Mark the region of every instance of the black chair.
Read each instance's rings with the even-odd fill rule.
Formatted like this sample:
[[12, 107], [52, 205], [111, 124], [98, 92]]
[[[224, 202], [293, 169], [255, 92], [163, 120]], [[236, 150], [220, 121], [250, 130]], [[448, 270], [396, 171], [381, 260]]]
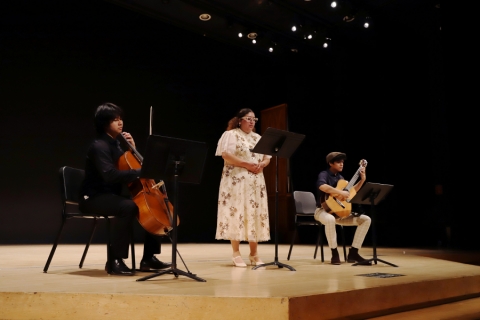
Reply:
[[[66, 221], [72, 218], [82, 218], [93, 219], [93, 225], [78, 268], [82, 268], [86, 256], [99, 220], [104, 218], [106, 221], [108, 238], [107, 247], [107, 272], [111, 274], [110, 265], [111, 258], [110, 249], [111, 238], [110, 231], [110, 219], [115, 217], [104, 216], [93, 213], [81, 213], [78, 208], [78, 203], [81, 185], [85, 174], [84, 170], [66, 166], [59, 168], [60, 190], [62, 205], [62, 222], [54, 243], [43, 271], [46, 273], [48, 269], [62, 234]], [[135, 257], [133, 233], [133, 225], [132, 223], [131, 238], [132, 236], [131, 248], [132, 270], [135, 270]]]
[[[316, 200], [314, 195], [312, 192], [300, 191], [294, 191], [293, 194], [295, 205], [296, 212], [295, 215], [295, 226], [287, 259], [288, 260], [290, 259], [292, 248], [297, 234], [297, 230], [299, 226], [314, 226], [318, 228], [317, 238], [314, 256], [314, 259], [316, 259], [319, 244], [321, 249], [321, 261], [324, 262], [323, 238], [324, 226], [318, 221], [314, 219], [314, 215], [316, 208]], [[345, 262], [347, 259], [345, 244], [345, 239], [343, 226], [337, 224], [337, 227], [340, 227], [343, 246], [344, 256]]]

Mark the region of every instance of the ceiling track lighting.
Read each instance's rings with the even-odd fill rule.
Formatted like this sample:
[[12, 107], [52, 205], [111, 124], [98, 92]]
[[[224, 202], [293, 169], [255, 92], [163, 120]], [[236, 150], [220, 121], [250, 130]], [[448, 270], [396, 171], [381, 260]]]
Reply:
[[[328, 35], [330, 32], [324, 28], [315, 24], [310, 21], [305, 22], [301, 21], [301, 17], [295, 17], [288, 28], [292, 29], [291, 32], [295, 32], [297, 41], [302, 39], [322, 51], [328, 49], [329, 52], [333, 43]], [[230, 23], [229, 27], [240, 38], [246, 38], [251, 41], [252, 45], [264, 52], [274, 53], [278, 53], [282, 54], [283, 50], [278, 48], [276, 42], [268, 31], [266, 32], [257, 30], [251, 26], [244, 26], [238, 23], [234, 25]], [[361, 14], [353, 8], [343, 8], [344, 4], [345, 4], [343, 0], [335, 0], [336, 6], [341, 6], [344, 13], [341, 16], [344, 22], [349, 22], [353, 26], [360, 25], [365, 21], [367, 24], [363, 26], [366, 28], [371, 27], [370, 17], [366, 16], [365, 14]], [[290, 52], [299, 54], [299, 48], [293, 45], [283, 49]], [[262, 42], [256, 43], [260, 38], [261, 37]]]
[[202, 21], [209, 21], [211, 19], [211, 15], [207, 13], [203, 13], [205, 14], [200, 14], [199, 19]]
[[305, 32], [303, 36], [303, 39], [308, 40], [312, 40], [316, 34], [317, 33], [316, 30], [314, 30], [310, 28], [307, 28], [311, 30], [305, 30]]
[[277, 45], [278, 44], [274, 41], [271, 41], [271, 43], [268, 49], [269, 52], [272, 53]]
[[370, 17], [367, 16], [365, 19], [363, 26], [365, 29], [366, 27], [366, 29], [370, 27]]
[[293, 24], [291, 28], [291, 31], [294, 32], [301, 31], [304, 27], [304, 25], [300, 23], [297, 22]]
[[325, 48], [325, 49], [329, 47], [331, 40], [331, 38], [327, 37], [326, 37], [324, 42], [323, 44], [323, 48]]

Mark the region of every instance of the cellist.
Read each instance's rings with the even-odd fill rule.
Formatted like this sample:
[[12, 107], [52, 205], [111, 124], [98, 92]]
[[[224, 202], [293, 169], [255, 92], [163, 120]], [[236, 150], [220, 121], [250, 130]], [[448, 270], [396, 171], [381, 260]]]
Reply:
[[[123, 135], [131, 145], [135, 146], [134, 140], [130, 133], [123, 132], [123, 109], [112, 103], [105, 103], [97, 107], [94, 118], [94, 122], [97, 136], [90, 146], [86, 157], [85, 174], [80, 197], [80, 210], [85, 213], [92, 212], [116, 217], [112, 221], [111, 266], [111, 273], [117, 275], [133, 275], [134, 271], [127, 267], [123, 259], [128, 258], [130, 239], [131, 221], [137, 216], [139, 209], [131, 197], [127, 184], [140, 178], [140, 169], [124, 170], [117, 169], [118, 159], [125, 153], [117, 139], [117, 135]], [[171, 263], [165, 263], [157, 259], [155, 255], [161, 253], [160, 242], [156, 236], [146, 231], [143, 255], [140, 265], [140, 271], [146, 271], [168, 268]], [[108, 270], [106, 265], [104, 270]]]

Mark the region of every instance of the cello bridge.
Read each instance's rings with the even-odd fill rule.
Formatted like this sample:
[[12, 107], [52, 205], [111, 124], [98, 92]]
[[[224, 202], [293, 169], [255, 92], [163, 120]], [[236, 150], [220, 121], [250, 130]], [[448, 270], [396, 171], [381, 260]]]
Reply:
[[159, 189], [163, 184], [164, 186], [164, 181], [160, 181], [160, 182], [152, 186], [152, 189]]

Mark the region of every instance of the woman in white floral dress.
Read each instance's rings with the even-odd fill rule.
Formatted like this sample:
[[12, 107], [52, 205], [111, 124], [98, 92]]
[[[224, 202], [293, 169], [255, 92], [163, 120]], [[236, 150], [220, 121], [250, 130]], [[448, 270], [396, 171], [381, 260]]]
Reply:
[[239, 247], [241, 241], [248, 241], [250, 249], [249, 259], [252, 266], [263, 264], [257, 253], [257, 242], [270, 240], [270, 235], [267, 194], [263, 172], [263, 168], [269, 164], [271, 156], [250, 152], [261, 138], [255, 131], [255, 124], [258, 120], [251, 109], [246, 108], [240, 110], [235, 117], [230, 120], [227, 128], [219, 140], [216, 151], [216, 156], [222, 156], [224, 163], [219, 190], [217, 221], [216, 240], [230, 240], [233, 251], [232, 263], [238, 267], [247, 267], [241, 256]]

